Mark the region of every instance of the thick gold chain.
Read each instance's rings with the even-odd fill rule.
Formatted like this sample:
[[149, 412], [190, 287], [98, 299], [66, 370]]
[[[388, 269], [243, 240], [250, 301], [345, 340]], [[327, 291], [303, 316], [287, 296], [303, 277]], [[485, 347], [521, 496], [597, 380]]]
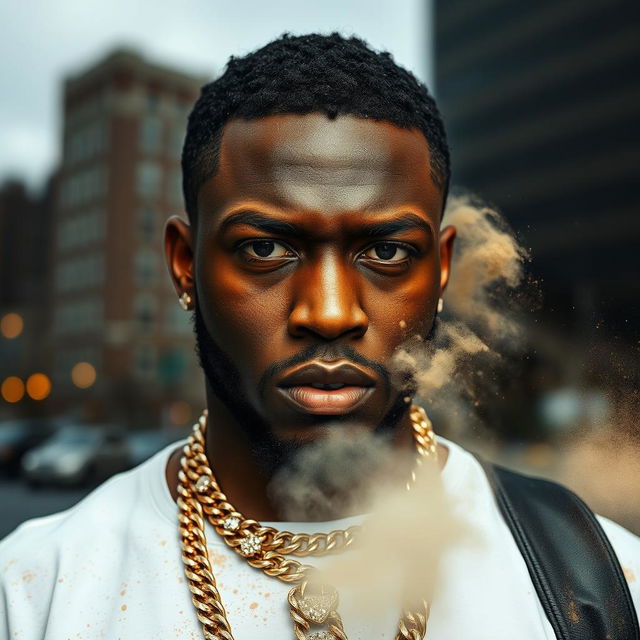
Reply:
[[[183, 450], [178, 486], [178, 501], [182, 557], [193, 602], [207, 640], [234, 640], [207, 554], [204, 521], [206, 517], [226, 543], [252, 566], [262, 570], [265, 574], [296, 585], [289, 591], [289, 603], [297, 640], [347, 640], [337, 608], [337, 593], [334, 604], [327, 594], [332, 587], [309, 585], [315, 568], [283, 556], [292, 555], [301, 557], [325, 555], [352, 546], [361, 530], [360, 525], [328, 533], [298, 534], [263, 526], [255, 520], [247, 519], [233, 507], [221, 489], [209, 465], [205, 451], [205, 435], [208, 415], [205, 409]], [[415, 444], [418, 454], [407, 488], [415, 481], [418, 468], [427, 457], [436, 459], [436, 441], [430, 421], [421, 407], [413, 405], [410, 413]], [[427, 601], [421, 601], [418, 611], [403, 611], [395, 640], [420, 640], [425, 637], [429, 608]], [[311, 623], [326, 625], [327, 630], [307, 635]], [[315, 587], [321, 593], [309, 594]]]

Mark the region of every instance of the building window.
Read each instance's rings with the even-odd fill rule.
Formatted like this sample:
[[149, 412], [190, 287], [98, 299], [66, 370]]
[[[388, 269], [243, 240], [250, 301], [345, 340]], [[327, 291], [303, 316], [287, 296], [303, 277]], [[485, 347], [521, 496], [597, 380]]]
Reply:
[[135, 261], [135, 281], [138, 287], [148, 287], [154, 284], [156, 279], [157, 265], [157, 257], [156, 253], [149, 249], [143, 249], [136, 254]]
[[174, 126], [171, 130], [169, 150], [169, 156], [176, 158], [180, 158], [185, 136], [186, 124], [180, 122], [180, 126]]
[[147, 161], [139, 163], [137, 168], [136, 183], [136, 190], [139, 196], [157, 196], [160, 190], [161, 176], [161, 170], [159, 165], [154, 162]]
[[79, 332], [92, 331], [99, 331], [103, 328], [104, 312], [103, 303], [101, 299], [97, 298], [87, 298], [83, 299], [64, 303], [55, 308], [54, 313], [54, 329], [57, 334], [71, 334]]
[[141, 239], [145, 241], [150, 241], [154, 238], [156, 227], [156, 212], [154, 208], [150, 206], [144, 206], [139, 210], [138, 219], [138, 227]]
[[170, 334], [181, 335], [190, 335], [193, 331], [192, 321], [191, 318], [192, 314], [186, 312], [176, 303], [172, 304], [170, 303], [165, 309], [166, 332]]
[[104, 260], [102, 254], [96, 254], [71, 258], [58, 264], [55, 275], [55, 287], [58, 292], [62, 292], [78, 290], [86, 288], [94, 288], [103, 284], [104, 276]]
[[138, 328], [144, 331], [150, 331], [154, 326], [156, 318], [156, 302], [153, 297], [146, 295], [141, 295], [136, 299], [135, 308], [135, 317]]
[[139, 345], [135, 351], [135, 364], [134, 362], [135, 371], [138, 377], [149, 379], [155, 377], [157, 362], [157, 357], [156, 350], [151, 345]]
[[142, 119], [140, 126], [139, 147], [142, 152], [151, 155], [155, 155], [160, 151], [162, 140], [162, 124], [159, 118], [148, 116]]
[[174, 170], [169, 174], [169, 178], [167, 182], [167, 201], [170, 205], [172, 207], [176, 209], [183, 209], [182, 179], [182, 175], [180, 170]]
[[88, 201], [104, 195], [106, 188], [106, 172], [104, 166], [100, 165], [75, 173], [64, 180], [61, 193], [61, 202], [62, 206], [67, 207], [86, 203]]
[[157, 367], [159, 380], [165, 386], [170, 388], [183, 383], [188, 374], [188, 368], [187, 353], [182, 349], [175, 348], [164, 351], [159, 358]]
[[152, 90], [147, 93], [147, 108], [150, 113], [155, 113], [158, 111], [160, 103], [160, 97], [157, 92]]
[[60, 250], [64, 250], [75, 247], [88, 245], [104, 238], [104, 226], [105, 220], [104, 211], [100, 209], [93, 209], [76, 216], [65, 219], [60, 222], [57, 233], [57, 246]]

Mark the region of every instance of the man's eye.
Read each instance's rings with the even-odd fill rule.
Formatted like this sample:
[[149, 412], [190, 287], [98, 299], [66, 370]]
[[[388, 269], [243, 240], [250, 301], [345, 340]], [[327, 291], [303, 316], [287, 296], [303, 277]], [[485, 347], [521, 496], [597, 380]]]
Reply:
[[274, 259], [292, 256], [292, 251], [282, 244], [272, 240], [257, 240], [246, 243], [240, 248], [248, 257], [256, 259]]
[[409, 250], [395, 243], [379, 243], [366, 250], [363, 254], [365, 257], [379, 261], [383, 261], [392, 263], [405, 261], [409, 255]]

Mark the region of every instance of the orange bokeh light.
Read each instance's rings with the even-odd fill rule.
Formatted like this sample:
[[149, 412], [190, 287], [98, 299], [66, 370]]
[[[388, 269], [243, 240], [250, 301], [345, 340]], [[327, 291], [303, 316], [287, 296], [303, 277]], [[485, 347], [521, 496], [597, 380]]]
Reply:
[[93, 365], [87, 362], [78, 362], [72, 367], [71, 376], [74, 385], [80, 388], [89, 388], [94, 384], [97, 376], [95, 368]]
[[48, 376], [42, 373], [34, 373], [27, 379], [26, 386], [27, 394], [34, 400], [43, 400], [48, 397], [51, 391], [51, 382]]
[[15, 376], [9, 376], [3, 382], [0, 391], [4, 400], [10, 403], [17, 403], [23, 398], [25, 390], [24, 384], [22, 380]]
[[11, 312], [4, 315], [0, 320], [0, 332], [6, 339], [13, 339], [18, 337], [22, 333], [24, 324], [22, 318], [19, 314]]

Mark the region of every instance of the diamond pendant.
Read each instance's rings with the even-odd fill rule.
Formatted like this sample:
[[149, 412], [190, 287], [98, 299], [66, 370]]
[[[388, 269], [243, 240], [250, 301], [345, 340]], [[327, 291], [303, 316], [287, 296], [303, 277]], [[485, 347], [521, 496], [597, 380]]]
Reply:
[[312, 586], [304, 582], [301, 586], [294, 587], [292, 591], [300, 612], [307, 621], [317, 624], [324, 624], [329, 616], [337, 610], [338, 602], [338, 593], [336, 589], [329, 585], [314, 585]]

